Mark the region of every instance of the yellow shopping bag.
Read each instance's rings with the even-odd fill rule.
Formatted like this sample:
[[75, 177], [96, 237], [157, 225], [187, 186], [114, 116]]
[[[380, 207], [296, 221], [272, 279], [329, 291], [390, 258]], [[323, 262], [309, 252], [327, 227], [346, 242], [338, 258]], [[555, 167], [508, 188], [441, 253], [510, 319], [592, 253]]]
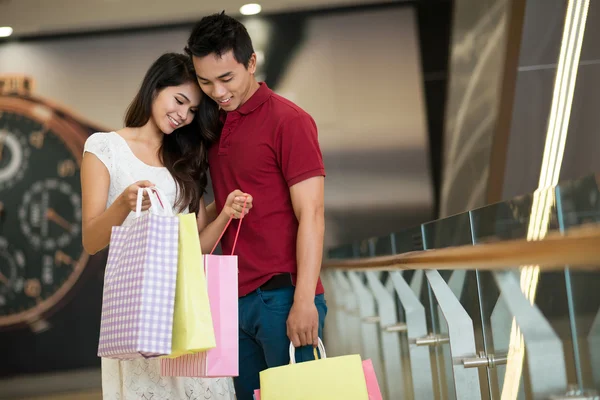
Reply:
[[[369, 400], [365, 376], [360, 355], [353, 355], [327, 358], [321, 341], [319, 338], [319, 349], [322, 359], [295, 364], [295, 348], [290, 343], [290, 365], [272, 368], [260, 372], [260, 400]], [[315, 349], [315, 359], [317, 354]]]
[[206, 279], [195, 214], [179, 214], [179, 243], [178, 266], [173, 322], [171, 353], [163, 358], [175, 358], [182, 355], [202, 352], [216, 347], [214, 331], [209, 302]]

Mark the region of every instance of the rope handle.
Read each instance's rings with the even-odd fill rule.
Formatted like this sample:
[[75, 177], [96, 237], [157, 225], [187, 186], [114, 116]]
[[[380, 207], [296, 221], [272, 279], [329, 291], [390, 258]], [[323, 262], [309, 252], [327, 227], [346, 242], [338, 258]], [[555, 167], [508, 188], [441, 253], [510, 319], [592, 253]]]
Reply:
[[[318, 338], [318, 346], [315, 348], [313, 348], [313, 352], [315, 359], [315, 360], [327, 358], [323, 342], [322, 342], [321, 338]], [[290, 343], [289, 352], [290, 360], [290, 364], [294, 364], [296, 363], [295, 354], [295, 348], [293, 344], [294, 343]], [[319, 353], [317, 353], [317, 347], [319, 352]], [[321, 357], [318, 356], [320, 352]]]
[[[245, 214], [244, 213], [245, 210], [248, 197], [246, 196], [241, 213], [241, 215], [233, 245], [231, 255], [233, 255], [236, 247], [239, 234], [243, 219]], [[233, 215], [232, 215], [224, 228], [210, 253], [212, 255], [217, 246], [221, 240], [225, 232], [229, 226], [233, 218]]]

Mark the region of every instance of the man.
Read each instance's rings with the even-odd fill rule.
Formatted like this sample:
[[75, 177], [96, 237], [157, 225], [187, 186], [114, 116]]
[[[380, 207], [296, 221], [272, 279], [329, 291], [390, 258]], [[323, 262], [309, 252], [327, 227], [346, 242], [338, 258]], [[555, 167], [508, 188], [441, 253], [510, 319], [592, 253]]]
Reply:
[[[256, 55], [246, 28], [237, 20], [222, 13], [203, 18], [194, 28], [189, 38], [186, 51], [192, 56], [199, 84], [204, 93], [220, 105], [223, 125], [219, 140], [209, 150], [209, 164], [217, 209], [211, 207], [212, 217], [222, 208], [228, 193], [237, 188], [253, 196], [253, 211], [243, 219], [236, 251], [239, 264], [239, 294], [240, 376], [234, 380], [238, 400], [252, 400], [253, 389], [259, 389], [259, 372], [267, 368], [288, 364], [290, 340], [297, 349], [297, 361], [314, 360], [313, 349], [321, 336], [327, 310], [319, 277], [322, 258], [324, 227], [324, 168], [314, 120], [298, 106], [271, 91], [265, 83], [260, 83], [255, 79]], [[232, 226], [222, 239], [223, 254], [230, 254], [235, 234]]]

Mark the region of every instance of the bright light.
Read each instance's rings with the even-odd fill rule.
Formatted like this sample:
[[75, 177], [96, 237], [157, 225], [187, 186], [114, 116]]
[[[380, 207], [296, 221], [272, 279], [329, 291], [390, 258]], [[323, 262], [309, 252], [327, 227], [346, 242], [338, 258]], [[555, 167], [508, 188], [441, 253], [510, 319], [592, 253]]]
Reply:
[[13, 31], [14, 30], [10, 27], [0, 27], [0, 37], [8, 37], [12, 35]]
[[246, 4], [241, 7], [239, 12], [243, 15], [253, 15], [257, 14], [261, 12], [262, 8], [259, 4], [253, 3], [249, 3], [251, 4]]

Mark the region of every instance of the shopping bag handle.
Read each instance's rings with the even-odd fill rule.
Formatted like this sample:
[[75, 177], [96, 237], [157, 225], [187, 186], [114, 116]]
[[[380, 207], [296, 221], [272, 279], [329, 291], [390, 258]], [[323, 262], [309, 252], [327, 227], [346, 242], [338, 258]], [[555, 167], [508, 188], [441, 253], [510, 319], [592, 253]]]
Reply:
[[[248, 197], [246, 196], [241, 213], [241, 216], [238, 225], [237, 229], [236, 234], [232, 248], [231, 255], [233, 255], [235, 250], [240, 230], [245, 213], [244, 213], [246, 206], [246, 204]], [[212, 255], [214, 251], [219, 243], [221, 239], [231, 222], [233, 218], [233, 214], [229, 219], [227, 223], [216, 242], [210, 253]]]
[[155, 187], [152, 188], [138, 188], [137, 200], [136, 205], [136, 218], [139, 218], [141, 214], [141, 210], [144, 190], [148, 194], [151, 204], [150, 212], [157, 215], [168, 216], [174, 216], [171, 208], [165, 206], [166, 202], [165, 201], [166, 198], [161, 190]]
[[[319, 359], [319, 357], [317, 352], [317, 348], [314, 348], [313, 351], [315, 358], [315, 360], [320, 359], [324, 359], [327, 358], [324, 346], [322, 341], [321, 338], [318, 338], [318, 349], [321, 356]], [[294, 343], [290, 343], [289, 352], [290, 360], [290, 364], [294, 364], [296, 363], [295, 356], [295, 350], [296, 350], [293, 344]]]
[[150, 188], [149, 187], [150, 191], [154, 192], [155, 196], [164, 212], [166, 216], [174, 216], [173, 212], [172, 207], [167, 207], [168, 203], [166, 202], [167, 198], [163, 191], [158, 187], [154, 186], [154, 187]]

